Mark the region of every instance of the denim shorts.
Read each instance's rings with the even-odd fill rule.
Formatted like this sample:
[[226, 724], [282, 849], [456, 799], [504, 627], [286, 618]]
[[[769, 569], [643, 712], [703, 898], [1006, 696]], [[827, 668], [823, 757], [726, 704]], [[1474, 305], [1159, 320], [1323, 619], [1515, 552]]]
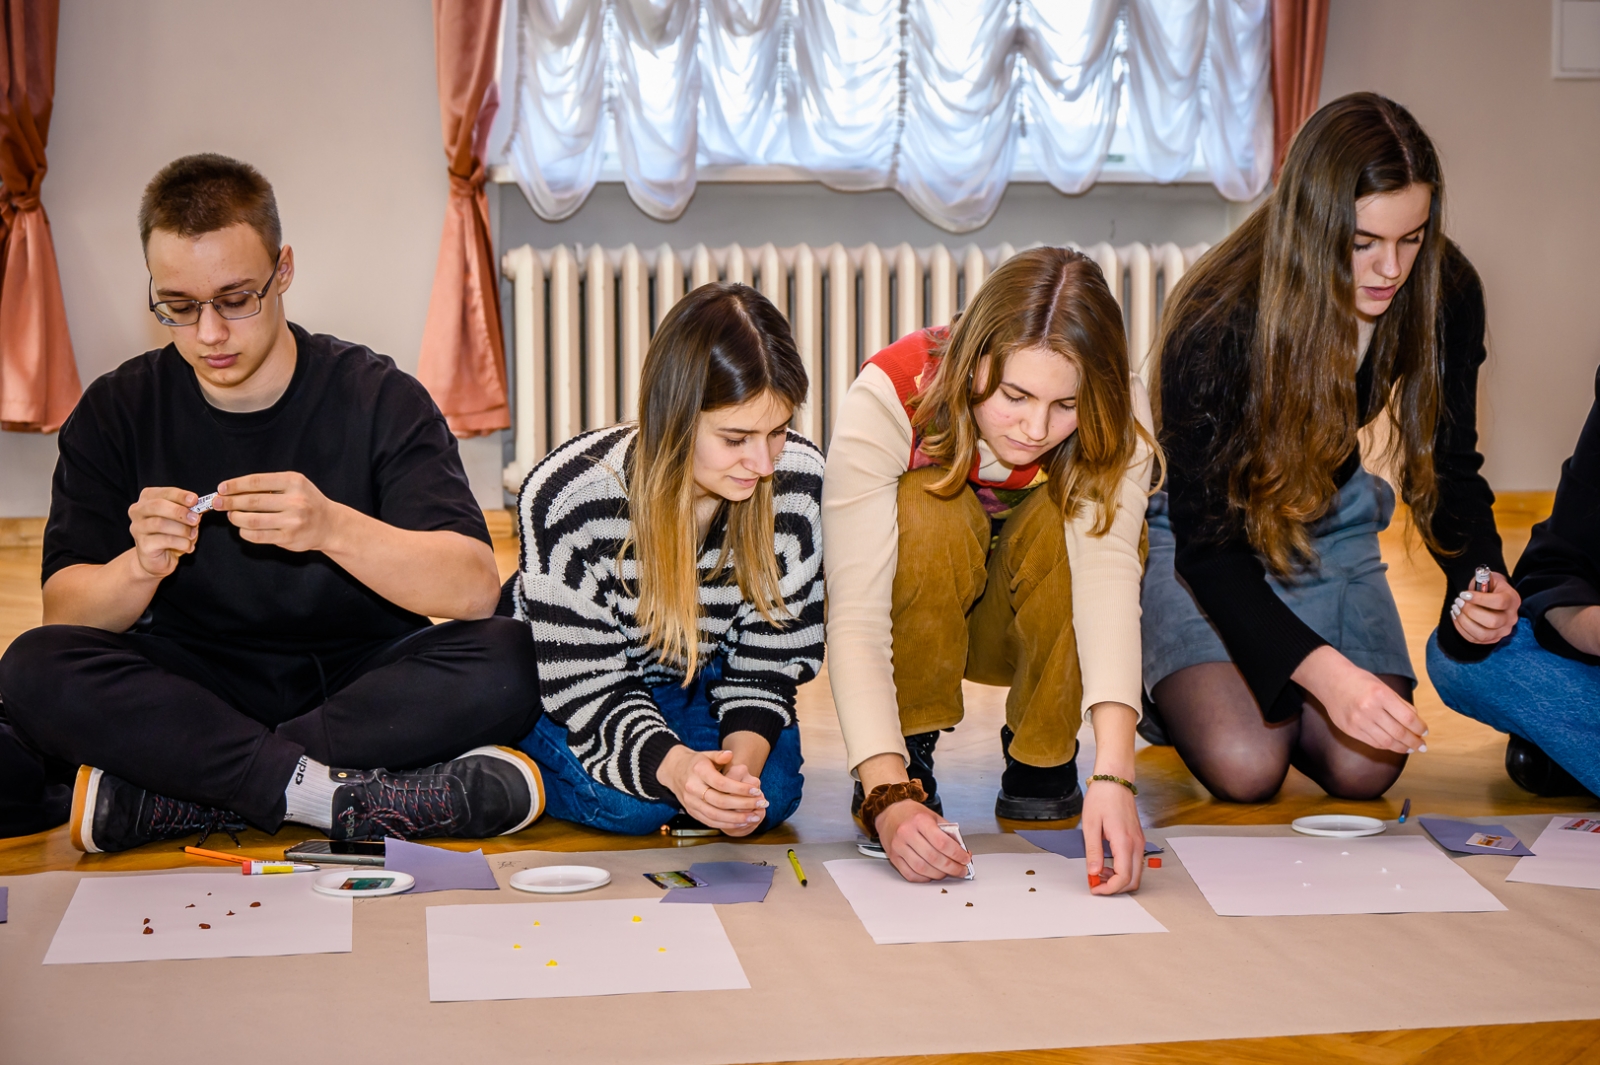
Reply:
[[[1267, 572], [1268, 585], [1303, 622], [1356, 665], [1370, 672], [1392, 674], [1415, 680], [1400, 616], [1386, 576], [1377, 535], [1390, 524], [1395, 508], [1395, 493], [1386, 481], [1361, 467], [1337, 493], [1330, 512], [1309, 527], [1317, 563], [1284, 579]], [[1174, 567], [1175, 542], [1170, 523], [1166, 492], [1153, 495], [1147, 508], [1149, 551], [1142, 591], [1143, 678], [1147, 691], [1176, 671], [1202, 663], [1231, 661], [1220, 635]]]

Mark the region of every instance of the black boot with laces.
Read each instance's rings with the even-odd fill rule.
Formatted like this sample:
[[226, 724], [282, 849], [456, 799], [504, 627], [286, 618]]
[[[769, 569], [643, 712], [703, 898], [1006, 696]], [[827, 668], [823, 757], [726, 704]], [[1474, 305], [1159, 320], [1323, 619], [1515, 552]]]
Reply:
[[74, 847], [88, 853], [121, 851], [152, 842], [198, 835], [197, 845], [201, 846], [212, 832], [225, 832], [238, 843], [236, 833], [247, 828], [244, 820], [233, 812], [156, 794], [94, 767], [82, 766], [76, 777], [70, 821], [70, 838]]
[[517, 832], [537, 818], [544, 808], [542, 781], [537, 765], [524, 753], [509, 748], [488, 746], [474, 749], [456, 759], [420, 769], [403, 771], [330, 769], [330, 777], [339, 784], [334, 798], [330, 836], [334, 840], [396, 838], [407, 840], [442, 836], [481, 838]]

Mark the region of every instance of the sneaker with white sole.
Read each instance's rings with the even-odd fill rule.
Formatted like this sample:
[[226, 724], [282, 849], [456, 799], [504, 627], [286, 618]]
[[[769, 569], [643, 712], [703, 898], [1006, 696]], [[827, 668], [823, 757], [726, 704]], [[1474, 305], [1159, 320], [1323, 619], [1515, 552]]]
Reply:
[[523, 752], [506, 747], [486, 746], [469, 751], [458, 758], [424, 768], [404, 771], [330, 769], [330, 777], [339, 784], [333, 804], [333, 826], [328, 835], [335, 840], [395, 837], [406, 840], [441, 836], [482, 838], [519, 832], [543, 813], [545, 798], [541, 774], [535, 762]]
[[91, 766], [80, 766], [75, 782], [69, 821], [71, 845], [85, 853], [118, 852], [156, 841], [199, 835], [198, 846], [213, 832], [224, 831], [237, 842], [236, 833], [247, 828], [243, 819], [233, 812], [158, 795]]

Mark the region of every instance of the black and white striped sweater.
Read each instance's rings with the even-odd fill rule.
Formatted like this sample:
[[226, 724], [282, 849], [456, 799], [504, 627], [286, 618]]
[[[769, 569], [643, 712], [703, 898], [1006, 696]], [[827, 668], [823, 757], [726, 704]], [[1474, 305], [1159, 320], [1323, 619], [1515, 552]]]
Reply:
[[[631, 547], [619, 575], [615, 558], [629, 527], [624, 461], [637, 436], [636, 425], [626, 424], [586, 433], [559, 446], [531, 471], [520, 492], [521, 560], [514, 614], [530, 623], [536, 648], [543, 711], [568, 730], [568, 746], [597, 781], [643, 799], [672, 799], [655, 775], [662, 759], [678, 742], [652, 698], [650, 688], [683, 681], [683, 664], [663, 663], [647, 644], [637, 618], [637, 562]], [[796, 688], [817, 674], [824, 653], [822, 552], [820, 510], [823, 456], [811, 442], [791, 431], [774, 473], [775, 546], [782, 597], [793, 620], [774, 626], [743, 598], [730, 568], [711, 578], [723, 544], [726, 524], [720, 515], [708, 532], [700, 559], [700, 661], [721, 655], [724, 661], [722, 678], [707, 693], [722, 734], [750, 730], [774, 743], [782, 729], [794, 723]]]

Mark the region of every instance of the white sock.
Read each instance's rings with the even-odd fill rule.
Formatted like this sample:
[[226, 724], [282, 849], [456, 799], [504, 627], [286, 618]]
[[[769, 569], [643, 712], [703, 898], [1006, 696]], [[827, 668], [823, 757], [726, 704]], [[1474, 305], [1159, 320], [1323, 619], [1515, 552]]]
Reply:
[[331, 779], [329, 766], [302, 755], [285, 790], [286, 808], [285, 819], [326, 831], [332, 828], [332, 806], [338, 785]]

